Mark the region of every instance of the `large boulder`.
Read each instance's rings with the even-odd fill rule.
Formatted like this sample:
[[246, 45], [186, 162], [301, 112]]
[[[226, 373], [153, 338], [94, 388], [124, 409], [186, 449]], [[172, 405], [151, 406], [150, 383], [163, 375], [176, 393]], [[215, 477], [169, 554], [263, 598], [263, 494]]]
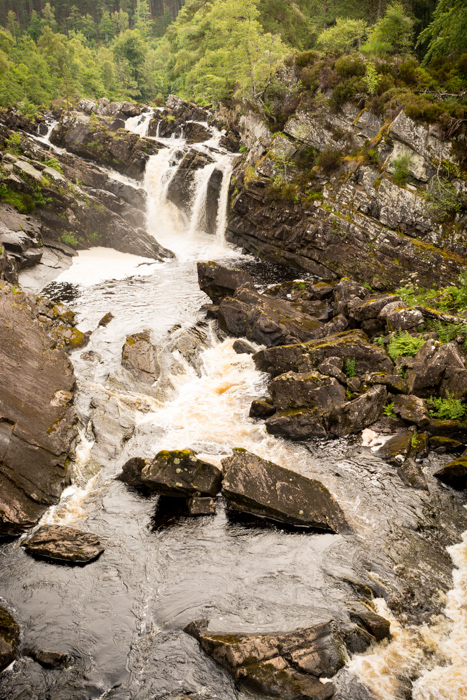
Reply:
[[44, 559], [72, 564], [85, 565], [95, 560], [103, 553], [104, 549], [96, 535], [73, 528], [57, 525], [44, 525], [37, 530], [33, 536], [23, 541], [22, 545], [28, 553], [35, 557]]
[[160, 374], [160, 368], [157, 356], [157, 349], [151, 344], [150, 333], [148, 330], [128, 336], [122, 350], [122, 366], [133, 374], [138, 380], [151, 385], [157, 380]]
[[270, 347], [255, 354], [254, 358], [256, 366], [259, 370], [268, 372], [274, 376], [290, 371], [299, 372], [304, 372], [315, 369], [325, 360], [331, 357], [341, 358], [344, 362], [348, 360], [355, 360], [355, 373], [375, 372], [392, 373], [394, 365], [384, 350], [369, 343], [367, 336], [361, 330], [351, 330], [303, 343], [279, 347]]
[[0, 673], [12, 663], [16, 658], [18, 648], [20, 632], [18, 625], [10, 613], [5, 608], [0, 606]]
[[335, 624], [331, 622], [321, 623], [305, 629], [301, 629], [288, 633], [254, 634], [211, 633], [207, 631], [207, 624], [201, 621], [192, 623], [185, 628], [186, 632], [197, 639], [203, 651], [229, 672], [240, 687], [254, 694], [286, 700], [326, 700], [334, 695], [334, 687], [332, 683], [323, 683], [318, 679], [329, 679], [345, 664], [346, 650], [342, 637]]
[[253, 283], [253, 278], [243, 270], [228, 268], [215, 262], [210, 261], [208, 262], [197, 262], [198, 281], [200, 289], [207, 294], [214, 303], [218, 305], [226, 296], [233, 296], [237, 288], [246, 283]]
[[58, 502], [61, 492], [67, 481], [66, 462], [77, 434], [77, 416], [72, 404], [75, 385], [75, 378], [72, 365], [63, 347], [50, 335], [57, 322], [40, 314], [41, 307], [33, 296], [4, 285], [0, 290], [0, 364], [2, 371], [0, 390], [1, 417], [0, 422], [0, 536], [15, 536], [35, 524], [49, 506]]
[[274, 406], [279, 410], [295, 409], [305, 407], [317, 409], [321, 412], [325, 412], [343, 404], [346, 400], [345, 389], [335, 378], [319, 374], [319, 372], [300, 373], [288, 372], [275, 378], [270, 384], [268, 388], [272, 398]]
[[213, 158], [207, 154], [196, 151], [190, 151], [185, 154], [180, 163], [175, 174], [171, 180], [167, 192], [167, 199], [177, 206], [183, 212], [188, 215], [191, 210], [192, 201], [197, 171], [206, 167], [214, 162]]
[[427, 406], [423, 400], [414, 395], [403, 395], [401, 394], [393, 397], [393, 410], [395, 414], [399, 416], [404, 420], [421, 427], [425, 427], [430, 423], [430, 418]]
[[386, 387], [379, 385], [371, 388], [365, 393], [332, 412], [329, 418], [328, 426], [328, 430], [330, 434], [341, 437], [358, 432], [371, 425], [380, 418], [387, 400], [387, 392]]
[[407, 378], [410, 393], [423, 397], [428, 397], [439, 392], [443, 397], [464, 398], [467, 394], [467, 372], [464, 359], [456, 343], [440, 344], [433, 340], [428, 340], [417, 353], [413, 367], [409, 372]]
[[323, 484], [315, 480], [309, 479], [248, 452], [243, 449], [235, 448], [232, 456], [223, 460], [224, 473], [222, 491], [229, 504], [235, 509], [300, 527], [310, 527], [333, 532], [344, 531], [347, 527], [343, 513], [331, 494]]
[[224, 331], [237, 336], [245, 336], [249, 339], [269, 347], [297, 342], [322, 337], [325, 333], [323, 324], [310, 316], [301, 312], [294, 303], [260, 294], [253, 289], [251, 285], [247, 284], [237, 289], [234, 297], [227, 297], [221, 303], [218, 316], [219, 325]]
[[451, 462], [441, 469], [435, 472], [434, 475], [436, 477], [441, 481], [454, 488], [461, 490], [467, 488], [467, 457], [463, 456]]
[[208, 496], [214, 496], [220, 491], [222, 476], [221, 471], [210, 463], [200, 460], [192, 450], [185, 450], [163, 451], [159, 452], [151, 463], [145, 465], [141, 473], [141, 484], [160, 494], [173, 497], [190, 497], [197, 494]]

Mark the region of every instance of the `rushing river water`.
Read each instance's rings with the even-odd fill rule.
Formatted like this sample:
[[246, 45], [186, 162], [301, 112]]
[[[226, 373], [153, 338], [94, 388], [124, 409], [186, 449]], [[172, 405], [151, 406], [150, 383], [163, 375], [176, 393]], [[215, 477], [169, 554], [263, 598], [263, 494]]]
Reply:
[[[144, 700], [189, 697], [224, 700], [247, 698], [182, 629], [191, 620], [208, 617], [213, 631], [286, 631], [331, 619], [344, 620], [367, 586], [375, 590], [377, 609], [392, 620], [393, 639], [351, 659], [337, 680], [340, 700], [401, 700], [463, 700], [467, 691], [467, 539], [446, 551], [444, 545], [460, 541], [465, 519], [460, 499], [429, 476], [439, 464], [439, 457], [426, 461], [430, 494], [405, 487], [393, 468], [377, 459], [358, 439], [293, 443], [267, 435], [263, 422], [248, 418], [250, 402], [266, 390], [267, 376], [257, 372], [249, 355], [233, 352], [233, 339], [219, 336], [201, 308], [208, 301], [197, 285], [196, 261], [211, 260], [255, 268], [254, 262], [223, 242], [232, 157], [217, 147], [219, 133], [214, 131], [212, 141], [196, 148], [210, 151], [223, 175], [216, 236], [202, 232], [207, 185], [212, 166], [198, 172], [190, 216], [185, 218], [166, 198], [167, 188], [185, 148], [183, 140], [171, 139], [148, 163], [145, 184], [148, 195], [148, 230], [165, 246], [176, 252], [176, 259], [160, 263], [100, 248], [81, 253], [49, 290], [67, 294], [82, 330], [93, 330], [89, 346], [72, 354], [78, 385], [76, 402], [82, 424], [71, 486], [64, 492], [61, 503], [48, 511], [42, 521], [73, 525], [97, 533], [107, 549], [99, 560], [84, 568], [60, 566], [28, 558], [18, 541], [1, 547], [0, 591], [21, 625], [23, 646], [70, 653], [73, 662], [67, 669], [47, 670], [23, 656], [0, 679], [0, 697], [4, 700], [88, 700], [93, 699]], [[189, 518], [165, 511], [157, 497], [145, 497], [114, 479], [131, 456], [152, 457], [159, 449], [181, 449], [189, 447], [216, 464], [238, 446], [311, 477], [319, 478], [337, 498], [353, 531], [345, 535], [289, 532], [232, 517], [219, 496], [215, 517]], [[144, 391], [119, 364], [126, 335], [149, 328], [163, 369], [157, 384]], [[433, 520], [443, 524], [445, 542], [429, 536]], [[149, 120], [132, 120], [129, 125], [144, 136]], [[115, 316], [107, 327], [96, 327], [108, 310]], [[256, 273], [264, 283], [266, 266], [258, 265]], [[382, 597], [390, 600], [397, 615], [390, 613]], [[445, 614], [431, 620], [429, 613], [445, 609]], [[452, 561], [456, 568], [451, 585]]]

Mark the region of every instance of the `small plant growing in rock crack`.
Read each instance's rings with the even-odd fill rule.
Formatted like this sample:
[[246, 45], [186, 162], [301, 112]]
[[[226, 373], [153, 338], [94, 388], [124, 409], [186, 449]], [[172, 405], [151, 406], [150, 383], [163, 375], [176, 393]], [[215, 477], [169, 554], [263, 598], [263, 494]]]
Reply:
[[394, 182], [399, 185], [404, 186], [406, 185], [410, 177], [410, 168], [412, 159], [410, 154], [403, 154], [398, 157], [393, 159], [392, 164], [394, 168]]
[[385, 340], [383, 336], [375, 336], [372, 341], [373, 344], [379, 347], [384, 348], [385, 348]]
[[432, 417], [444, 420], [461, 420], [467, 414], [467, 407], [462, 403], [461, 399], [454, 398], [451, 394], [447, 393], [447, 398], [430, 397], [428, 401], [429, 405], [432, 407], [429, 412]]
[[411, 335], [406, 331], [402, 331], [394, 334], [389, 343], [387, 351], [391, 359], [394, 361], [400, 356], [410, 357], [414, 357], [420, 348], [424, 345], [425, 341], [423, 338]]
[[348, 401], [349, 399], [349, 402], [352, 398], [352, 393], [349, 388], [346, 388], [345, 394]]
[[396, 417], [396, 415], [393, 409], [394, 409], [394, 402], [391, 402], [386, 405], [383, 410], [383, 414], [386, 416]]
[[345, 372], [348, 377], [355, 377], [356, 375], [356, 362], [355, 358], [348, 358], [345, 363]]
[[366, 66], [365, 76], [362, 78], [365, 83], [369, 94], [374, 95], [378, 88], [380, 82], [383, 76], [378, 74], [375, 64], [372, 62], [368, 62]]
[[407, 370], [402, 367], [399, 367], [397, 371], [399, 376], [404, 379], [408, 378], [407, 377]]

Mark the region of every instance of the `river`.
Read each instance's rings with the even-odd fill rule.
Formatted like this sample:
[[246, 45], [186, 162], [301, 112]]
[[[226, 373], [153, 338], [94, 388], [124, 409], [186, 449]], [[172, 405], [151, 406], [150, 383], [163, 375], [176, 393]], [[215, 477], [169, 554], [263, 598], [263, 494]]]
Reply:
[[[25, 655], [0, 677], [0, 698], [6, 700], [86, 700], [109, 697], [115, 700], [246, 699], [223, 670], [200, 652], [197, 642], [182, 631], [189, 621], [208, 617], [213, 631], [286, 631], [331, 619], [344, 620], [367, 586], [375, 592], [377, 610], [391, 619], [393, 639], [352, 658], [336, 680], [340, 700], [403, 700], [461, 700], [467, 697], [467, 537], [459, 544], [465, 524], [461, 499], [429, 476], [444, 459], [433, 455], [425, 465], [431, 493], [406, 488], [393, 468], [380, 460], [358, 438], [294, 443], [268, 435], [262, 422], [248, 417], [250, 402], [265, 391], [268, 377], [256, 370], [250, 355], [234, 353], [232, 339], [220, 335], [201, 307], [208, 301], [197, 285], [196, 262], [210, 260], [248, 268], [263, 286], [288, 273], [253, 260], [224, 241], [231, 156], [218, 147], [219, 132], [213, 130], [213, 140], [196, 148], [209, 151], [224, 174], [215, 235], [204, 233], [206, 190], [212, 164], [198, 172], [189, 216], [184, 216], [166, 198], [168, 185], [187, 146], [182, 138], [165, 140], [163, 149], [149, 160], [145, 180], [148, 230], [177, 256], [163, 264], [101, 248], [81, 252], [47, 291], [69, 302], [83, 331], [93, 330], [88, 347], [71, 353], [78, 382], [76, 405], [82, 421], [72, 480], [59, 505], [50, 509], [41, 521], [73, 525], [98, 534], [107, 549], [99, 560], [88, 566], [72, 568], [30, 559], [17, 541], [1, 546], [0, 595], [12, 607], [23, 632], [22, 646], [70, 653], [73, 662], [67, 669], [45, 670]], [[307, 476], [320, 479], [338, 499], [352, 530], [344, 535], [290, 532], [232, 516], [219, 496], [216, 516], [195, 519], [176, 514], [155, 496], [145, 497], [115, 479], [125, 461], [133, 456], [150, 457], [160, 450], [189, 448], [216, 464], [239, 446]], [[144, 392], [120, 365], [122, 347], [127, 335], [149, 328], [163, 372], [155, 385]], [[442, 526], [443, 538], [426, 536], [434, 517]], [[128, 126], [142, 135], [147, 129], [148, 120], [133, 119]], [[114, 317], [107, 327], [98, 327], [99, 320], [110, 310]]]

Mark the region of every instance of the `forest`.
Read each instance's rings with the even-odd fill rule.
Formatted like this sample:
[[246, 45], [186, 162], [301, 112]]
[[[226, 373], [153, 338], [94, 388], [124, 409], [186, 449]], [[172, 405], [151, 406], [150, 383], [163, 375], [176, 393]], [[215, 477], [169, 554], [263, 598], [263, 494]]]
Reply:
[[[386, 97], [392, 99], [395, 91], [418, 91], [428, 95], [441, 91], [459, 102], [463, 100], [467, 69], [467, 7], [464, 0], [409, 0], [405, 2], [389, 2], [383, 0], [218, 0], [90, 0], [3, 0], [0, 9], [0, 106], [15, 104], [25, 113], [31, 113], [59, 98], [73, 101], [82, 97], [136, 100], [159, 103], [171, 92], [205, 105], [236, 98], [252, 101], [265, 110], [277, 83], [277, 75], [292, 60], [303, 66], [301, 80], [305, 88], [333, 89], [340, 86], [311, 73], [306, 53], [312, 51], [335, 58], [343, 54], [360, 56], [366, 64], [353, 75], [349, 68], [345, 88], [348, 98], [363, 85], [372, 97], [390, 92]], [[388, 70], [388, 60], [391, 56], [396, 69]], [[405, 66], [405, 77], [398, 71], [402, 61]]]

